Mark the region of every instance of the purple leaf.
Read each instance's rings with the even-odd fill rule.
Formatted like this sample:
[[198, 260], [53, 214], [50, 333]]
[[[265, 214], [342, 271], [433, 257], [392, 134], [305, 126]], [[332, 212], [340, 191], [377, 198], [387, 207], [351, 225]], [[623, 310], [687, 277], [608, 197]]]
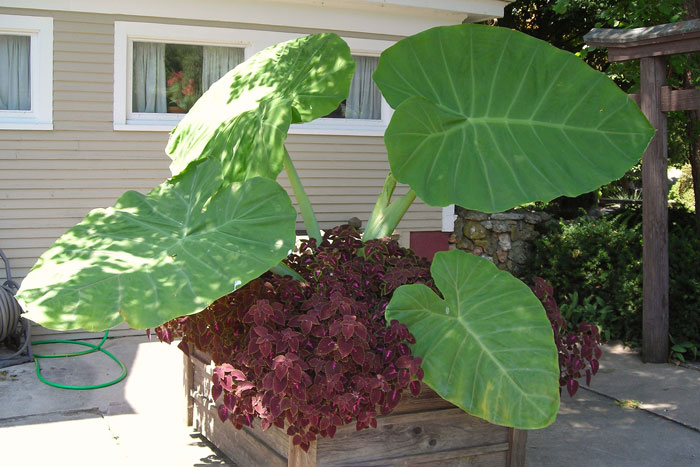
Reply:
[[273, 390], [275, 394], [281, 394], [286, 389], [287, 383], [287, 378], [285, 377], [281, 379], [279, 379], [275, 376], [273, 379]]
[[224, 422], [227, 420], [228, 416], [228, 410], [225, 405], [220, 405], [218, 408], [218, 415], [221, 421]]
[[218, 399], [222, 392], [222, 387], [219, 385], [213, 385], [212, 387], [211, 394], [213, 401], [216, 401]]
[[353, 349], [353, 345], [351, 342], [347, 341], [343, 338], [339, 338], [337, 345], [342, 358], [349, 356]]
[[[190, 356], [190, 353], [189, 344], [187, 344], [183, 339], [177, 346], [185, 355]], [[149, 341], [150, 339], [150, 334], [149, 336]]]

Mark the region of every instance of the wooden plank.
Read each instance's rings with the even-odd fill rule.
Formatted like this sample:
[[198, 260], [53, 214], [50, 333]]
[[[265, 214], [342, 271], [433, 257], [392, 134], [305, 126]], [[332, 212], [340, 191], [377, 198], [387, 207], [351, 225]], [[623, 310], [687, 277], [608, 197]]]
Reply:
[[525, 467], [526, 449], [526, 444], [528, 433], [526, 430], [521, 430], [509, 428], [508, 441], [509, 445], [507, 463], [507, 467]]
[[672, 88], [668, 86], [663, 86], [661, 89], [661, 93], [660, 97], [661, 101], [661, 109], [665, 112], [673, 111], [694, 110], [700, 109], [700, 89], [692, 89], [672, 90]]
[[[428, 454], [423, 454], [405, 457], [381, 459], [376, 461], [362, 462], [363, 466], [407, 465], [414, 466], [422, 466], [420, 465], [446, 467], [457, 466], [500, 467], [504, 465], [507, 457], [506, 451], [509, 446], [505, 443], [489, 445], [473, 448], [459, 449]], [[335, 464], [323, 464], [326, 465], [335, 465], [342, 466], [353, 465], [343, 462], [339, 462]]]
[[622, 61], [647, 57], [654, 57], [693, 52], [700, 50], [700, 20], [694, 19], [692, 20], [627, 30], [619, 29], [594, 28], [583, 37], [587, 45], [598, 47], [608, 47], [608, 61]]
[[595, 28], [588, 32], [584, 37], [586, 43], [597, 46], [608, 47], [616, 46], [623, 47], [629, 47], [650, 44], [656, 44], [678, 40], [679, 37], [694, 37], [700, 35], [700, 20], [696, 19], [691, 19], [685, 21], [641, 27], [631, 29], [609, 28]]
[[643, 210], [643, 356], [644, 362], [657, 363], [665, 363], [668, 356], [669, 273], [668, 240], [667, 179], [667, 119], [661, 108], [661, 87], [665, 85], [666, 68], [664, 57], [654, 57], [641, 59], [641, 108], [647, 118], [657, 131], [644, 154], [642, 166], [642, 182], [644, 187]]
[[[459, 449], [475, 448], [487, 445], [499, 444], [501, 450], [508, 450], [508, 429], [470, 416], [457, 408], [378, 417], [378, 425], [376, 429], [356, 431], [352, 424], [340, 427], [333, 439], [318, 439], [317, 459], [318, 465], [339, 465], [336, 463], [355, 465], [375, 462], [380, 460], [404, 458], [410, 465], [412, 457], [442, 453]], [[375, 441], [381, 439], [380, 444]]]
[[288, 467], [317, 467], [317, 442], [311, 442], [308, 452], [306, 452], [298, 446], [294, 446], [290, 438], [289, 447], [287, 458], [288, 458]]
[[195, 426], [209, 440], [237, 464], [245, 466], [277, 466], [282, 467], [287, 466], [287, 460], [272, 449], [267, 446], [252, 434], [249, 429], [237, 430], [228, 422], [223, 423], [214, 412], [195, 399], [193, 417], [196, 422]]
[[687, 37], [679, 36], [678, 40], [660, 43], [653, 43], [632, 47], [608, 47], [608, 60], [612, 62], [624, 61], [649, 57], [660, 57], [677, 54], [690, 53], [700, 50], [700, 37]]
[[[500, 467], [505, 465], [507, 455], [505, 451], [501, 451], [499, 452], [487, 453], [473, 456], [454, 458], [439, 462], [440, 467], [463, 467], [467, 466], [472, 467]], [[413, 464], [417, 466], [429, 466], [433, 467], [437, 463], [431, 461]]]
[[419, 395], [414, 397], [409, 391], [405, 391], [402, 395], [401, 401], [391, 414], [396, 415], [407, 413], [419, 412], [428, 410], [454, 408], [456, 407], [451, 403], [443, 399], [429, 387], [422, 383], [421, 391]]
[[194, 399], [191, 393], [191, 389], [194, 385], [194, 366], [189, 356], [183, 352], [183, 389], [185, 396], [186, 403], [185, 406], [185, 410], [183, 416], [186, 426], [193, 426], [194, 404]]
[[[662, 86], [660, 93], [660, 102], [661, 110], [665, 112], [673, 111], [694, 110], [700, 109], [700, 89], [688, 89], [674, 90], [668, 86]], [[641, 98], [639, 93], [635, 93], [628, 96], [641, 106]]]

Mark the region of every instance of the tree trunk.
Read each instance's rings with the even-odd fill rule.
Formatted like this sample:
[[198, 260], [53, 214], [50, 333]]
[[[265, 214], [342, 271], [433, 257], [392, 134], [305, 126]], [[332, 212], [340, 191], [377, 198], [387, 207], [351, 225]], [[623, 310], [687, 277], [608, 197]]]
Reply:
[[[692, 180], [695, 203], [696, 229], [700, 237], [700, 210], [698, 206], [700, 199], [700, 111], [697, 110], [685, 111], [688, 121], [687, 134], [689, 138], [689, 149], [688, 156], [691, 167]], [[700, 17], [700, 0], [685, 0], [686, 14], [686, 19], [690, 20]], [[692, 72], [689, 65], [684, 74], [684, 88], [694, 88]], [[687, 59], [690, 62], [697, 59], [696, 54], [688, 54]]]

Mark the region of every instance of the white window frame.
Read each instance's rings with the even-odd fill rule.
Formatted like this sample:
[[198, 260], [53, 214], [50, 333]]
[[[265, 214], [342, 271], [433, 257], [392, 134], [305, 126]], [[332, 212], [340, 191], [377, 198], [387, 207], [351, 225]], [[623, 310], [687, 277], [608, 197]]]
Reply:
[[[127, 22], [115, 21], [114, 93], [114, 129], [120, 131], [171, 131], [185, 114], [151, 113], [140, 113], [132, 112], [132, 94], [133, 42], [138, 41], [238, 47], [244, 48], [244, 60], [261, 50], [275, 44], [303, 36], [299, 34], [254, 30], [136, 22]], [[361, 135], [370, 136], [383, 136], [393, 111], [382, 97], [381, 120], [330, 118], [321, 118], [309, 123], [290, 125], [289, 134]], [[344, 38], [354, 55], [379, 56], [383, 50], [395, 43], [391, 41], [351, 38]]]
[[0, 130], [53, 130], [53, 18], [15, 15], [0, 15], [0, 33], [12, 35], [30, 36], [30, 73], [31, 105], [30, 110], [0, 110]]
[[297, 34], [252, 30], [135, 22], [125, 22], [115, 21], [114, 108], [113, 113], [115, 130], [140, 131], [171, 131], [185, 115], [183, 114], [153, 113], [138, 113], [132, 111], [133, 41], [158, 42], [177, 44], [202, 45], [237, 47], [244, 49], [244, 59], [248, 59], [257, 52], [277, 43], [301, 37]]

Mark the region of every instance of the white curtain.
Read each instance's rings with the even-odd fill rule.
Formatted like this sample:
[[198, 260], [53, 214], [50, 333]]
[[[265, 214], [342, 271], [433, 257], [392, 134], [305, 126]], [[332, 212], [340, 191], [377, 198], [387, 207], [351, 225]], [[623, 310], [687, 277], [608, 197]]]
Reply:
[[216, 81], [244, 60], [244, 49], [240, 48], [213, 46], [204, 46], [203, 51], [202, 74], [202, 91], [204, 92]]
[[345, 117], [353, 119], [381, 119], [381, 94], [371, 77], [378, 64], [378, 57], [358, 56], [353, 56], [356, 63], [356, 67], [346, 105]]
[[132, 108], [133, 112], [163, 113], [167, 112], [166, 87], [165, 64], [165, 43], [133, 42], [133, 95]]
[[0, 35], [0, 110], [31, 110], [31, 89], [30, 66], [30, 36]]

